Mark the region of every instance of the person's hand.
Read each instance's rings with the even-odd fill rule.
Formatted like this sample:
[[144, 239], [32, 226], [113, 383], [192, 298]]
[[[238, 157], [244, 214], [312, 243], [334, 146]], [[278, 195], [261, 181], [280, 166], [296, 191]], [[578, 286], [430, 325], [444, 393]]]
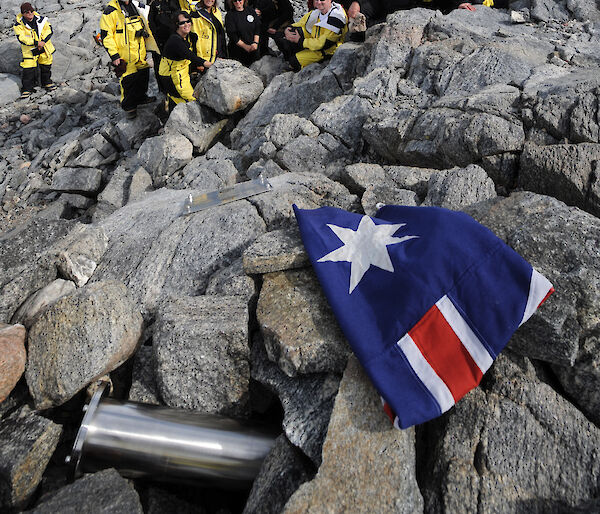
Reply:
[[204, 72], [205, 71], [205, 67], [203, 66], [197, 66], [197, 70], [200, 72]]
[[294, 43], [298, 43], [300, 39], [300, 37], [298, 33], [291, 27], [287, 27], [284, 33], [285, 38], [289, 41]]
[[115, 59], [116, 60], [112, 61], [112, 63], [114, 66], [118, 66], [120, 64], [121, 60], [122, 59], [119, 58]]
[[348, 17], [351, 18], [355, 18], [356, 16], [360, 11], [360, 6], [358, 2], [354, 1], [349, 7], [348, 12]]
[[261, 14], [261, 13], [260, 9], [255, 8], [255, 11], [258, 17], [259, 16], [260, 18]]
[[41, 49], [45, 46], [45, 42], [43, 40], [39, 40], [41, 41], [38, 41], [38, 45], [37, 45], [39, 49]]
[[268, 28], [270, 29], [267, 29], [267, 32], [270, 34], [275, 34], [277, 32], [276, 29], [272, 28]]
[[249, 52], [251, 52], [257, 50], [258, 50], [258, 44], [257, 42], [253, 42], [250, 46], [250, 48]]
[[208, 61], [205, 61], [204, 64], [204, 68], [210, 68], [212, 66], [212, 62]]
[[458, 7], [458, 9], [462, 9], [470, 11], [475, 11], [476, 9], [472, 4], [468, 3], [461, 3]]

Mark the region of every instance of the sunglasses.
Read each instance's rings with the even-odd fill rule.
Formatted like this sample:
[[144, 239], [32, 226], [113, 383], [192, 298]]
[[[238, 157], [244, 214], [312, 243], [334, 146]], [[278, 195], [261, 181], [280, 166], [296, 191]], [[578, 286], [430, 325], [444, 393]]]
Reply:
[[190, 24], [192, 23], [191, 20], [185, 20], [183, 21], [179, 21], [178, 24], [180, 26], [182, 26], [189, 23]]
[[32, 10], [27, 10], [23, 11], [23, 14], [31, 13], [35, 12]]
[[242, 2], [245, 0], [233, 0], [233, 3], [237, 3]]

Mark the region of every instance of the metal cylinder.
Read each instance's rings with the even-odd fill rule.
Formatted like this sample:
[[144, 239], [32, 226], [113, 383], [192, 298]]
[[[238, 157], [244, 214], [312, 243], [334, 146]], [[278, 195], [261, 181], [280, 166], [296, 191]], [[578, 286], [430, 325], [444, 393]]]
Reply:
[[124, 477], [148, 477], [160, 480], [187, 480], [231, 488], [247, 486], [256, 476], [264, 459], [274, 444], [275, 436], [271, 431], [245, 425], [240, 422], [224, 417], [183, 410], [103, 398], [105, 387], [101, 386], [96, 392], [88, 405], [71, 454], [66, 460], [75, 463], [75, 476], [114, 466]]

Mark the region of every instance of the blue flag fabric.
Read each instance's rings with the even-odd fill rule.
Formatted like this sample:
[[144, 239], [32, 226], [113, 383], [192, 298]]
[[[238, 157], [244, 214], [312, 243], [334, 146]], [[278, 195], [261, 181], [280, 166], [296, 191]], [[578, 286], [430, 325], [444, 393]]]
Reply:
[[397, 427], [404, 428], [427, 421], [446, 411], [477, 384], [518, 327], [527, 320], [553, 290], [551, 283], [501, 240], [466, 214], [433, 207], [384, 206], [374, 218], [329, 207], [312, 210], [299, 209], [293, 206], [305, 248], [330, 305], [349, 343], [382, 397], [384, 408]]

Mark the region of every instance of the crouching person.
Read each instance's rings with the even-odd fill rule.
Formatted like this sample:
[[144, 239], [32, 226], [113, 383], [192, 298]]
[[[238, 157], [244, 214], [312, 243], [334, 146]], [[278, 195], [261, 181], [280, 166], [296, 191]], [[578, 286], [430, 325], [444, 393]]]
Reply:
[[319, 62], [332, 55], [342, 43], [347, 32], [347, 17], [344, 8], [339, 4], [330, 0], [314, 0], [315, 9], [311, 10], [297, 22], [288, 27], [281, 33], [277, 33], [272, 36], [281, 51], [294, 70], [297, 71], [312, 63]]
[[100, 20], [100, 26], [102, 42], [108, 53], [120, 79], [121, 91], [121, 106], [126, 113], [128, 118], [135, 118], [137, 114], [137, 106], [153, 102], [156, 98], [147, 96], [149, 77], [149, 65], [146, 60], [146, 38], [151, 37], [145, 22], [138, 10], [138, 6], [143, 8], [143, 5], [133, 0], [111, 0], [104, 10]]
[[175, 33], [171, 35], [164, 46], [159, 69], [159, 77], [163, 91], [167, 94], [169, 101], [169, 112], [178, 104], [184, 102], [194, 101], [193, 90], [190, 78], [190, 71], [202, 71], [211, 66], [211, 62], [205, 60], [197, 55], [198, 35], [192, 32], [192, 17], [187, 11], [179, 11], [174, 15]]
[[30, 96], [35, 89], [39, 69], [41, 86], [49, 90], [56, 88], [51, 79], [51, 67], [55, 48], [50, 40], [53, 33], [47, 18], [40, 15], [36, 12], [31, 4], [26, 2], [20, 6], [21, 14], [17, 16], [13, 29], [21, 46], [22, 54], [22, 61], [20, 65], [22, 69], [22, 90], [21, 99]]

